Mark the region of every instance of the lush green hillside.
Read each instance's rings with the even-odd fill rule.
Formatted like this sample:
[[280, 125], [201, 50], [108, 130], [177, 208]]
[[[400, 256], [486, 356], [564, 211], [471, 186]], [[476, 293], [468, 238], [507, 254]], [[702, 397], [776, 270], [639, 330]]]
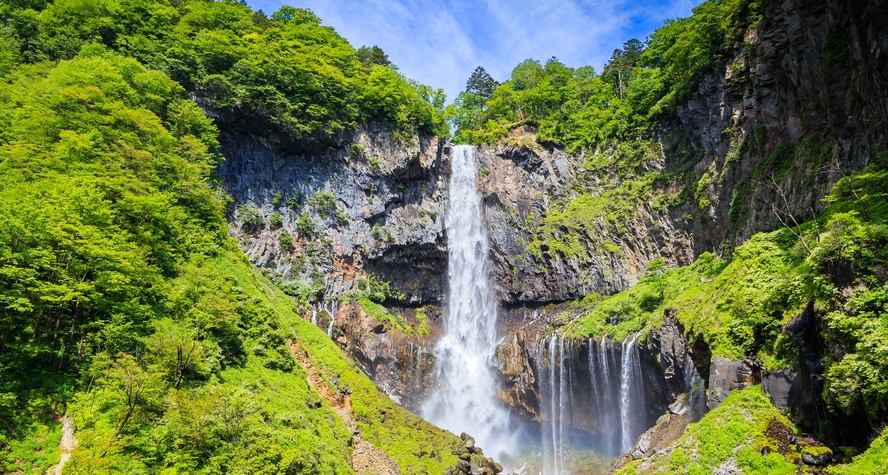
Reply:
[[347, 132], [365, 121], [388, 123], [401, 130], [416, 129], [447, 136], [447, 128], [439, 110], [443, 108], [443, 93], [402, 77], [379, 49], [362, 49], [360, 53], [309, 10], [283, 7], [269, 17], [235, 1], [169, 0], [15, 0], [0, 7], [5, 42], [0, 58], [0, 69], [16, 59], [30, 63], [74, 58], [84, 45], [96, 43], [138, 60], [149, 69], [163, 72], [208, 106], [234, 118], [251, 116], [239, 125], [260, 134], [273, 130], [296, 140], [302, 147], [326, 145], [337, 133]]
[[[421, 91], [384, 66], [361, 66], [349, 45], [313, 19], [298, 27], [285, 19], [268, 20], [264, 31], [252, 22], [264, 18], [237, 4], [192, 2], [172, 6], [164, 2], [61, 2], [46, 4], [40, 12], [5, 4], [0, 87], [0, 310], [0, 472], [42, 472], [59, 461], [63, 414], [71, 417], [77, 443], [64, 470], [73, 473], [351, 473], [352, 433], [313, 387], [287, 349], [287, 339], [296, 339], [334, 386], [351, 393], [353, 414], [361, 436], [377, 445], [407, 473], [438, 473], [456, 461], [448, 449], [455, 438], [397, 407], [348, 361], [321, 332], [295, 315], [296, 301], [258, 275], [227, 234], [226, 197], [215, 185], [210, 173], [219, 160], [216, 128], [178, 82], [126, 55], [150, 57], [171, 50], [162, 38], [183, 44], [182, 59], [210, 57], [182, 39], [233, 33], [234, 24], [246, 25], [242, 34], [260, 42], [262, 30], [276, 41], [307, 32], [323, 36], [316, 44], [335, 44], [351, 82], [377, 75], [385, 79], [377, 92], [410, 91], [404, 102], [372, 103], [369, 88], [359, 100], [345, 94], [317, 122], [305, 122], [305, 111], [286, 104], [292, 115], [266, 110], [280, 125], [309, 134], [330, 134], [363, 118], [392, 118], [393, 125], [426, 127], [431, 123], [398, 108], [406, 104], [435, 109], [416, 95]], [[228, 99], [262, 107], [251, 91], [275, 91], [266, 78], [250, 83], [232, 64], [218, 71], [197, 65], [177, 78], [190, 89], [214, 74], [224, 74], [241, 88]], [[337, 74], [313, 67], [326, 56], [314, 53], [312, 62], [304, 57], [277, 64], [328, 77]], [[183, 30], [178, 38], [168, 24], [171, 19]], [[196, 25], [229, 25], [206, 32]], [[246, 49], [242, 58], [258, 59]]]

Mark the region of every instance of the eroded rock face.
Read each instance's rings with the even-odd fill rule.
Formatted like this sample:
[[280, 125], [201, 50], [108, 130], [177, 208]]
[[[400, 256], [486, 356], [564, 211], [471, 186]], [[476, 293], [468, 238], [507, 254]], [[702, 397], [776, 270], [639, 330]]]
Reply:
[[[396, 300], [403, 304], [416, 305], [441, 302], [446, 291], [447, 256], [444, 223], [448, 193], [449, 157], [446, 145], [437, 138], [413, 136], [407, 139], [397, 139], [386, 131], [360, 130], [340, 147], [320, 156], [303, 156], [295, 153], [277, 151], [264, 140], [249, 136], [223, 134], [222, 149], [226, 159], [218, 169], [224, 185], [233, 198], [230, 230], [252, 262], [282, 282], [317, 282], [324, 297], [330, 299], [352, 291], [371, 272], [392, 284], [401, 293]], [[257, 211], [259, 223], [251, 223], [244, 214], [244, 205]], [[293, 237], [292, 247], [283, 249], [280, 238], [283, 232]], [[272, 222], [273, 213], [279, 213], [280, 226]]]
[[[636, 283], [647, 263], [660, 256], [669, 265], [687, 265], [703, 252], [720, 253], [759, 232], [780, 225], [778, 216], [810, 216], [823, 210], [822, 198], [843, 174], [863, 167], [888, 147], [888, 45], [888, 17], [865, 14], [886, 9], [883, 0], [857, 2], [788, 0], [766, 4], [763, 21], [736, 44], [730, 62], [723, 70], [706, 75], [687, 100], [677, 105], [675, 114], [661, 119], [651, 153], [638, 172], [691, 169], [672, 182], [652, 184], [652, 193], [671, 198], [685, 192], [687, 196], [665, 206], [645, 201], [613, 223], [603, 218], [586, 230], [556, 229], [555, 239], [576, 243], [569, 255], [548, 251], [550, 244], [537, 231], [542, 216], [560, 213], [580, 192], [592, 195], [621, 186], [617, 171], [592, 176], [584, 172], [586, 164], [602, 155], [620, 156], [613, 144], [601, 144], [600, 149], [568, 154], [561, 148], [536, 144], [534, 128], [526, 125], [498, 144], [480, 147], [475, 151], [485, 175], [478, 179], [486, 208], [498, 294], [505, 304], [562, 301], [595, 292], [607, 294], [623, 290]], [[539, 252], [527, 252], [530, 243], [539, 239]], [[794, 161], [780, 162], [787, 152]]]
[[[434, 385], [435, 358], [431, 350], [431, 338], [408, 334], [396, 328], [389, 322], [379, 322], [368, 315], [360, 306], [353, 302], [338, 307], [335, 313], [331, 336], [341, 349], [349, 355], [381, 390], [403, 407], [418, 414]], [[428, 305], [423, 310], [426, 314], [426, 327], [438, 333], [440, 320], [440, 309]], [[416, 309], [393, 307], [390, 311], [404, 318], [405, 326], [419, 327], [416, 319]], [[329, 325], [328, 314], [322, 313], [317, 322], [318, 326]]]

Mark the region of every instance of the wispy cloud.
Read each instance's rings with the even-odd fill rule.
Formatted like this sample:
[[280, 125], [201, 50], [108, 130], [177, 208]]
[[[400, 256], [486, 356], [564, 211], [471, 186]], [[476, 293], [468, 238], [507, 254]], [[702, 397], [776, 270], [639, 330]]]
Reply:
[[269, 14], [284, 4], [311, 9], [355, 46], [379, 45], [406, 76], [433, 86], [444, 88], [451, 100], [463, 89], [467, 78], [476, 66], [483, 66], [498, 80], [507, 79], [515, 65], [527, 58], [543, 60], [553, 56], [570, 66], [592, 65], [599, 71], [615, 49], [631, 38], [643, 39], [667, 19], [686, 16], [703, 0], [465, 0], [306, 0], [288, 2], [281, 0], [247, 0], [253, 8], [260, 8]]

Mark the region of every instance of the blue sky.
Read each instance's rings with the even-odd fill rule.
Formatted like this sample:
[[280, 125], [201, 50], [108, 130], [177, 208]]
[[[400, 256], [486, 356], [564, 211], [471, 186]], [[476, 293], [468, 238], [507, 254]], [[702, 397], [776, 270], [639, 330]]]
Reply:
[[464, 88], [466, 80], [476, 66], [483, 66], [499, 81], [508, 79], [514, 66], [528, 57], [544, 61], [552, 55], [571, 67], [591, 65], [600, 71], [612, 52], [630, 38], [642, 40], [666, 19], [688, 16], [699, 0], [365, 0], [247, 0], [250, 6], [270, 14], [284, 4], [313, 10], [328, 25], [332, 26], [354, 46], [379, 45], [406, 76], [446, 91], [449, 103]]

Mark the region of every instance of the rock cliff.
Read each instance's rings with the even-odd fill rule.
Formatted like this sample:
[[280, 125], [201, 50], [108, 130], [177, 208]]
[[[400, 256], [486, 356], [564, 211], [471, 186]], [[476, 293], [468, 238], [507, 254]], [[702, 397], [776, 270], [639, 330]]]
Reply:
[[[595, 292], [612, 293], [632, 286], [649, 261], [659, 257], [671, 265], [686, 265], [705, 250], [722, 255], [757, 232], [817, 214], [823, 207], [821, 200], [834, 183], [853, 170], [863, 167], [888, 150], [888, 104], [883, 93], [888, 87], [888, 37], [885, 16], [876, 17], [874, 12], [885, 11], [885, 2], [768, 2], [762, 21], [736, 41], [732, 61], [722, 69], [707, 74], [687, 100], [677, 104], [674, 112], [659, 117], [653, 138], [638, 137], [650, 146], [634, 179], [616, 169], [592, 175], [586, 169], [603, 154], [620, 160], [620, 143], [572, 155], [555, 146], [537, 144], [533, 126], [525, 126], [497, 144], [480, 147], [477, 152], [483, 171], [478, 183], [484, 193], [499, 295], [503, 303], [562, 301]], [[624, 200], [617, 212], [607, 213], [615, 207], [595, 201], [596, 197]], [[563, 215], [542, 232], [544, 218]], [[651, 183], [637, 177], [655, 171], [656, 176]], [[571, 220], [583, 221], [583, 226], [572, 226]], [[619, 189], [623, 194], [606, 194]]]

